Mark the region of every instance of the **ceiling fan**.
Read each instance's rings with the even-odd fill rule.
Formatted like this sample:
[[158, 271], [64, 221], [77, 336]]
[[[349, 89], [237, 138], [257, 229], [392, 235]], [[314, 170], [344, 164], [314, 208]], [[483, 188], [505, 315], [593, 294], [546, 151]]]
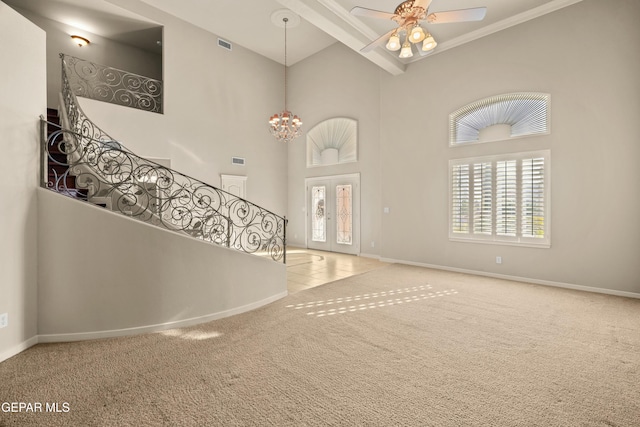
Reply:
[[[386, 48], [391, 51], [400, 50], [399, 58], [408, 58], [413, 56], [411, 44], [416, 44], [422, 42], [422, 48], [418, 50], [422, 56], [432, 52], [437, 43], [431, 34], [423, 29], [420, 25], [421, 21], [431, 24], [478, 21], [484, 19], [487, 8], [483, 7], [427, 13], [431, 0], [406, 0], [398, 5], [393, 13], [380, 11], [357, 6], [350, 10], [351, 15], [384, 19], [392, 19], [398, 26], [361, 49], [361, 52], [368, 52], [387, 41]], [[400, 44], [400, 37], [403, 32], [405, 38], [404, 43]]]

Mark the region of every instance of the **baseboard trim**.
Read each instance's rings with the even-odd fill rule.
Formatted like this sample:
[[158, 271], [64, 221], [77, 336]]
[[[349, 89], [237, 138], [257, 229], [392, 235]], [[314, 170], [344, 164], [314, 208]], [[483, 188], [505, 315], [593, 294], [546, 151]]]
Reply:
[[21, 343], [10, 348], [0, 353], [0, 363], [12, 357], [33, 346], [38, 343], [38, 336], [34, 336]]
[[380, 261], [380, 256], [376, 254], [360, 253], [359, 256], [362, 257], [374, 259]]
[[403, 264], [454, 272], [495, 278], [514, 281], [569, 289], [611, 295], [632, 298], [640, 299], [640, 293], [629, 292], [603, 288], [599, 288], [586, 286], [546, 280], [507, 275], [495, 273], [437, 265], [389, 258], [380, 258], [381, 261], [391, 263]]
[[270, 297], [242, 306], [227, 310], [206, 315], [182, 320], [138, 327], [104, 331], [62, 334], [53, 334], [37, 335], [0, 353], [0, 363], [20, 353], [37, 344], [42, 343], [68, 342], [136, 335], [144, 333], [148, 333], [159, 332], [165, 330], [191, 326], [239, 314], [256, 309], [285, 297], [289, 294], [287, 290]]
[[37, 343], [44, 343], [67, 342], [118, 337], [136, 335], [144, 333], [152, 333], [172, 329], [191, 326], [223, 318], [253, 310], [285, 297], [288, 295], [288, 290], [272, 296], [246, 305], [223, 311], [187, 319], [157, 324], [130, 328], [102, 331], [76, 333], [39, 335]]

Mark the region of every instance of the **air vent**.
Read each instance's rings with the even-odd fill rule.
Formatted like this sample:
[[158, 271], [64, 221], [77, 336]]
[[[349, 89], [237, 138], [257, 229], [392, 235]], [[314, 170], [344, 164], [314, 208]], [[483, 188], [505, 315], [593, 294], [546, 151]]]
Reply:
[[232, 164], [237, 165], [245, 165], [245, 160], [244, 158], [236, 157], [232, 157]]
[[230, 51], [232, 50], [232, 44], [229, 42], [222, 39], [218, 38], [218, 46]]

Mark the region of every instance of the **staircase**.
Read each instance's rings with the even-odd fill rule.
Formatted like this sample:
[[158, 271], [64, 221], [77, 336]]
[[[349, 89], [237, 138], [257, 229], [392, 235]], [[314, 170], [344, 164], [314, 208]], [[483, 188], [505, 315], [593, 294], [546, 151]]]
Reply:
[[88, 200], [86, 189], [79, 189], [76, 185], [76, 179], [74, 175], [70, 173], [70, 168], [65, 149], [64, 135], [62, 131], [58, 110], [47, 107], [47, 124], [46, 128], [47, 144], [47, 156], [46, 161], [47, 179], [46, 186], [60, 193], [68, 196], [86, 201]]
[[[88, 92], [83, 89], [84, 76], [74, 74], [77, 67], [69, 67], [66, 55], [62, 55], [62, 91], [60, 95], [61, 112], [49, 108], [46, 123], [46, 139], [42, 145], [43, 172], [42, 185], [52, 191], [100, 206], [119, 214], [201, 240], [247, 253], [268, 257], [277, 262], [286, 263], [286, 219], [248, 201], [225, 191], [136, 155], [101, 129], [84, 114], [76, 97]], [[92, 69], [106, 67], [92, 63]]]

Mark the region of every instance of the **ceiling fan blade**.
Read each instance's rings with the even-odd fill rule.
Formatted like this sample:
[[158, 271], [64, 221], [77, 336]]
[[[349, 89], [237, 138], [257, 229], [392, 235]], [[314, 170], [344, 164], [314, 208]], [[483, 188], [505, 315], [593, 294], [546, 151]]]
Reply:
[[421, 7], [426, 11], [428, 8], [431, 2], [431, 0], [414, 0], [413, 7]]
[[372, 18], [385, 19], [391, 19], [396, 16], [394, 14], [367, 8], [357, 6], [352, 8], [350, 12], [352, 15], [368, 17]]
[[370, 43], [360, 50], [360, 52], [364, 53], [369, 52], [375, 48], [385, 43], [391, 35], [392, 34], [397, 30], [397, 28], [391, 30], [387, 33], [381, 36]]
[[473, 21], [479, 21], [485, 18], [487, 7], [479, 7], [477, 8], [473, 8], [447, 11], [435, 12], [428, 15], [426, 19], [428, 23], [432, 23], [436, 24], [443, 23], [468, 22]]

